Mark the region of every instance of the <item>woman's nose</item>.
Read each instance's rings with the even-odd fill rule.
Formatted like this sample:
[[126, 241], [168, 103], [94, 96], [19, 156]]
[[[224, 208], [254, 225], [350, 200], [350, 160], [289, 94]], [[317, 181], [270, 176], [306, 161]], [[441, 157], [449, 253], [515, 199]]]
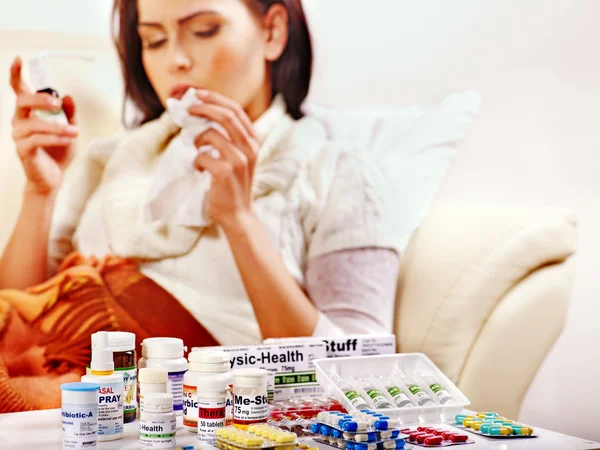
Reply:
[[171, 51], [169, 64], [172, 71], [177, 72], [188, 70], [191, 68], [192, 64], [191, 58], [186, 54], [180, 46], [174, 45]]

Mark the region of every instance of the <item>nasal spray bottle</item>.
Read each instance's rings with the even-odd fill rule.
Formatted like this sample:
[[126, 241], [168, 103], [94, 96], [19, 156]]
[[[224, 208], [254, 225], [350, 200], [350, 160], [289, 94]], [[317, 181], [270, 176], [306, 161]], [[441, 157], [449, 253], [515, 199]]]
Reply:
[[98, 441], [108, 441], [122, 438], [123, 428], [123, 400], [124, 384], [122, 374], [114, 374], [113, 352], [109, 347], [108, 332], [98, 332], [92, 349], [91, 370], [91, 374], [83, 376], [81, 380], [83, 382], [98, 384], [100, 386], [98, 398]]
[[[48, 51], [40, 53], [29, 59], [30, 77], [34, 90], [38, 93], [46, 93], [56, 98], [60, 98], [59, 94], [54, 88], [47, 62], [48, 57], [53, 57], [77, 59], [90, 62], [94, 61], [94, 57], [79, 55], [63, 52], [51, 52]], [[60, 123], [67, 125], [68, 121], [67, 117], [62, 107], [54, 111], [36, 109], [33, 111], [36, 116], [43, 119]]]

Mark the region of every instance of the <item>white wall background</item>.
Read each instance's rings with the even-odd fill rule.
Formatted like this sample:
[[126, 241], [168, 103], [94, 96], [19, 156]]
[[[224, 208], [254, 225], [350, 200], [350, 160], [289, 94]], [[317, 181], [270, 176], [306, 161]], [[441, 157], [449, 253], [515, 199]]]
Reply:
[[[474, 87], [482, 93], [483, 107], [478, 125], [463, 148], [440, 193], [440, 201], [536, 207], [555, 206], [577, 211], [580, 225], [580, 240], [575, 289], [565, 332], [545, 362], [527, 396], [521, 412], [521, 420], [574, 435], [600, 440], [600, 390], [596, 387], [600, 376], [600, 326], [600, 292], [598, 256], [600, 252], [600, 184], [597, 174], [600, 169], [600, 26], [600, 0], [454, 0], [423, 0], [419, 2], [403, 0], [304, 0], [316, 47], [315, 75], [310, 99], [323, 103], [338, 105], [373, 103], [415, 104], [435, 99], [452, 90]], [[0, 28], [38, 29], [107, 35], [111, 0], [1, 0]]]

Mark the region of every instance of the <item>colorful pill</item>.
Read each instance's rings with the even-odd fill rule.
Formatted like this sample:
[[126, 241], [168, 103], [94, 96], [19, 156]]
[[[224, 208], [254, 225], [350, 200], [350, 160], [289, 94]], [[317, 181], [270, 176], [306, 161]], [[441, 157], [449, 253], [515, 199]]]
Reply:
[[511, 426], [515, 424], [515, 421], [513, 420], [504, 420], [503, 423], [503, 425], [507, 426]]
[[406, 428], [401, 430], [400, 430], [402, 434], [409, 434], [413, 431], [412, 430], [411, 428]]
[[476, 431], [480, 431], [481, 427], [482, 426], [484, 422], [482, 421], [474, 421], [472, 425], [472, 428]]
[[240, 443], [244, 446], [251, 447], [257, 446], [261, 446], [263, 444], [263, 440], [261, 437], [255, 436], [245, 436], [241, 441]]
[[347, 440], [351, 440], [353, 436], [354, 435], [346, 432], [343, 433], [343, 438]]
[[427, 427], [419, 426], [418, 428], [417, 426], [417, 431], [422, 432], [426, 431]]
[[463, 426], [467, 428], [470, 428], [472, 426], [474, 419], [465, 419], [463, 422]]
[[475, 416], [472, 416], [460, 414], [455, 417], [455, 420], [457, 424], [461, 424], [463, 423], [465, 419], [475, 419]]
[[506, 419], [502, 418], [497, 418], [492, 420], [492, 422], [495, 424], [502, 425]]
[[318, 419], [321, 423], [322, 422], [326, 421], [329, 415], [329, 413], [325, 411], [321, 411], [323, 412], [319, 412], [317, 416], [317, 421]]
[[386, 420], [377, 420], [373, 425], [375, 429], [375, 430], [380, 431], [386, 430], [391, 427], [390, 421]]
[[425, 445], [438, 445], [442, 443], [443, 442], [443, 438], [440, 436], [430, 436], [425, 439], [424, 442]]
[[454, 443], [464, 442], [468, 441], [468, 437], [467, 435], [455, 434], [451, 436], [449, 440]]
[[329, 426], [325, 425], [321, 425], [319, 432], [321, 435], [325, 436], [329, 436], [331, 432], [331, 428]]
[[477, 417], [482, 418], [495, 418], [499, 417], [499, 414], [494, 412], [483, 412], [476, 414]]
[[350, 441], [347, 441], [346, 444], [346, 450], [353, 450], [354, 446], [354, 443]]
[[532, 435], [533, 433], [533, 428], [527, 426], [521, 425], [514, 425], [512, 426], [513, 434], [516, 435]]
[[494, 424], [487, 422], [485, 422], [481, 425], [480, 430], [481, 432], [485, 434], [489, 434], [489, 431], [490, 429]]
[[337, 430], [333, 429], [331, 435], [334, 437], [338, 439], [342, 438], [343, 437], [343, 433], [339, 430]]
[[403, 439], [396, 439], [394, 440], [390, 440], [384, 441], [383, 445], [384, 449], [401, 449], [405, 447], [405, 440]]
[[442, 436], [444, 440], [449, 440], [450, 436], [454, 435], [456, 433], [449, 431], [445, 431], [440, 435]]
[[417, 437], [428, 433], [426, 433], [418, 431], [410, 434], [408, 440], [412, 442], [415, 442], [417, 439]]
[[488, 432], [488, 434], [493, 435], [501, 435], [503, 436], [512, 434], [512, 429], [511, 427], [497, 426], [491, 426]]
[[311, 423], [310, 429], [311, 433], [316, 434], [318, 434], [320, 429], [321, 425], [317, 423], [313, 423], [312, 425]]
[[420, 444], [423, 444], [425, 440], [426, 439], [430, 437], [435, 437], [435, 436], [429, 433], [424, 433], [416, 437], [416, 442]]

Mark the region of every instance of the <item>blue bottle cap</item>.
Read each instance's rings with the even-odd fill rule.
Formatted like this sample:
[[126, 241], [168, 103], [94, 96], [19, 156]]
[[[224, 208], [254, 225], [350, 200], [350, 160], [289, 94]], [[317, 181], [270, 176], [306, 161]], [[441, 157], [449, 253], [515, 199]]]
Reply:
[[60, 385], [61, 390], [75, 392], [90, 392], [99, 390], [100, 386], [98, 384], [81, 382], [74, 382], [70, 383], [65, 383]]

